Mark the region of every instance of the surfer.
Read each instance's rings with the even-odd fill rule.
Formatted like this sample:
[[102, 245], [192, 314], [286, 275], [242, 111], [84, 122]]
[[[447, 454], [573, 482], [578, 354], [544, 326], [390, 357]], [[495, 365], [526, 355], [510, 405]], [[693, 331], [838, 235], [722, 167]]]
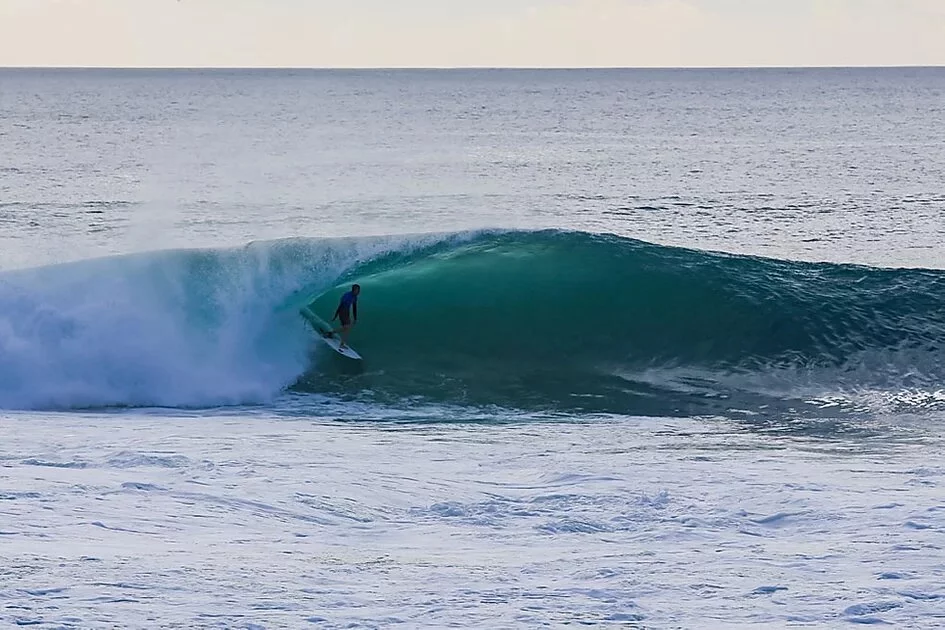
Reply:
[[357, 302], [360, 291], [360, 285], [354, 284], [349, 291], [344, 294], [341, 298], [338, 306], [331, 321], [339, 320], [341, 327], [332, 330], [324, 335], [330, 337], [337, 333], [341, 333], [341, 340], [340, 347], [343, 348], [347, 347], [347, 338], [351, 328], [357, 321], [358, 313]]

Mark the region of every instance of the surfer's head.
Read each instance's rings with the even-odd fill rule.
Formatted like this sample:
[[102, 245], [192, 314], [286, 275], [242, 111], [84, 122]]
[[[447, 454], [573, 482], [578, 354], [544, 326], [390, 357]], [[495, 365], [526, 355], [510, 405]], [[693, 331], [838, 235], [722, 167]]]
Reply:
[[353, 284], [351, 290], [354, 295], [359, 295], [360, 291], [361, 288], [359, 284]]

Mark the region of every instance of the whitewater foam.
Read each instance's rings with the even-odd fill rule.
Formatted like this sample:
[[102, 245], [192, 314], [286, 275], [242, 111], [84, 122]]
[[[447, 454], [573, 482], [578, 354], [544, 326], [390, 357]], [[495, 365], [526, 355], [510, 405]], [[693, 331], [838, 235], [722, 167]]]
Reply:
[[205, 407], [270, 401], [295, 380], [312, 361], [307, 350], [310, 337], [297, 314], [277, 307], [301, 287], [314, 293], [332, 286], [348, 269], [392, 250], [403, 251], [437, 237], [388, 237], [355, 239], [293, 239], [215, 250], [177, 250], [113, 257], [5, 273], [0, 276], [0, 408], [69, 408], [119, 406]]

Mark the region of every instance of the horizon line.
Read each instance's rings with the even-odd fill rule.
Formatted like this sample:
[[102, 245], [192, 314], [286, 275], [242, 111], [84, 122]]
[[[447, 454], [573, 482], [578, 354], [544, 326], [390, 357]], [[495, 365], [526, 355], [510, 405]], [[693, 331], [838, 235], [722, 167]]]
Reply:
[[95, 65], [0, 65], [0, 70], [299, 70], [322, 71], [444, 71], [467, 70], [516, 70], [539, 71], [586, 70], [816, 70], [833, 69], [837, 70], [852, 69], [944, 69], [945, 64], [832, 65], [755, 65], [683, 66], [491, 66], [317, 66], [121, 66]]

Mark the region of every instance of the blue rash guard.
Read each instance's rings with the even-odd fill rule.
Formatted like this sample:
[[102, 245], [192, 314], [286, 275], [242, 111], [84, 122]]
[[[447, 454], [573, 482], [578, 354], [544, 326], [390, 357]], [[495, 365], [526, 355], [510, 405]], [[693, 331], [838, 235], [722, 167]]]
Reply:
[[354, 320], [357, 320], [357, 296], [351, 291], [347, 291], [342, 297], [334, 316], [339, 319], [342, 326], [348, 326], [351, 322], [351, 314], [353, 309]]

